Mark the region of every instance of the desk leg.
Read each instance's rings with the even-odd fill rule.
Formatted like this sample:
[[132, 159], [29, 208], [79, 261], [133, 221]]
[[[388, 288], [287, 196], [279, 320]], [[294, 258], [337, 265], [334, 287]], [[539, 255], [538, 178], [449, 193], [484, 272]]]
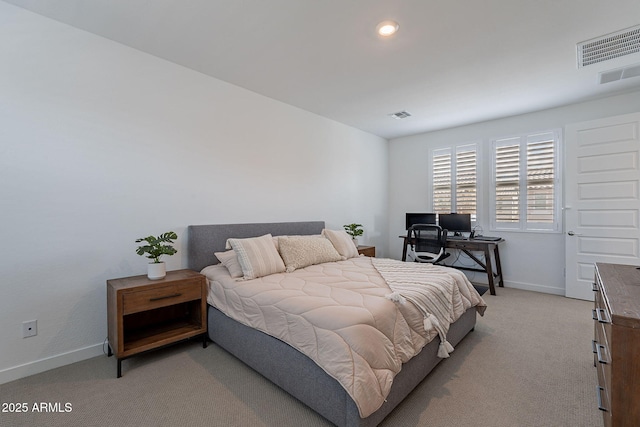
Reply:
[[402, 260], [403, 262], [406, 261], [407, 251], [407, 240], [406, 236], [403, 240], [403, 249]]
[[499, 278], [499, 287], [504, 287], [503, 275], [502, 274], [500, 258], [499, 253], [498, 244], [494, 245], [494, 257], [496, 265], [497, 274]]
[[489, 249], [489, 245], [486, 245], [484, 249], [485, 261], [486, 269], [490, 291], [490, 295], [496, 295], [492, 267], [491, 253]]

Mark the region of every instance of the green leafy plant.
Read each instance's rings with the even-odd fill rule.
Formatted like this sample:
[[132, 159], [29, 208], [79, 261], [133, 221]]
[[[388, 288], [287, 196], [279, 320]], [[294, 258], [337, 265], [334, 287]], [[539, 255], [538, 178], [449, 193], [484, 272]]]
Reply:
[[343, 225], [343, 226], [346, 232], [354, 239], [358, 237], [358, 236], [362, 236], [363, 234], [362, 224], [358, 224], [354, 223], [352, 224]]
[[147, 254], [146, 257], [153, 260], [153, 263], [160, 263], [160, 257], [163, 255], [174, 255], [178, 251], [169, 244], [174, 244], [174, 240], [178, 238], [177, 233], [170, 231], [156, 237], [152, 236], [137, 239], [135, 243], [146, 242], [147, 244], [137, 248], [136, 253], [141, 256]]

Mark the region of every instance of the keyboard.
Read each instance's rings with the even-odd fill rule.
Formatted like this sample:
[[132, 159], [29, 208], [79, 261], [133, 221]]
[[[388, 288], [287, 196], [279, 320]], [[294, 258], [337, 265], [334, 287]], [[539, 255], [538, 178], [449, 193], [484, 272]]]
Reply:
[[488, 241], [497, 241], [501, 240], [501, 237], [485, 236], [475, 236], [473, 240]]

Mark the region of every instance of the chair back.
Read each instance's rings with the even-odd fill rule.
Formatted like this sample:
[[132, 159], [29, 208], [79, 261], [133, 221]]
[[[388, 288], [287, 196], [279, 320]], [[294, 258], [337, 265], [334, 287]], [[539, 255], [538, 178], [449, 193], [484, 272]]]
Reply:
[[411, 247], [412, 256], [415, 261], [424, 262], [437, 262], [442, 259], [445, 253], [447, 230], [443, 230], [439, 225], [429, 224], [415, 224], [408, 229], [408, 236]]

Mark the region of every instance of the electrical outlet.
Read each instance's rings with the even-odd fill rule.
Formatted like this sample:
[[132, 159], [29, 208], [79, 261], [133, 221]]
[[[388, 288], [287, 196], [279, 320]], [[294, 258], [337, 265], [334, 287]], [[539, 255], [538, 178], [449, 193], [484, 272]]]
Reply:
[[35, 336], [37, 335], [37, 320], [32, 320], [30, 321], [26, 321], [22, 323], [22, 327], [23, 337], [24, 338]]

